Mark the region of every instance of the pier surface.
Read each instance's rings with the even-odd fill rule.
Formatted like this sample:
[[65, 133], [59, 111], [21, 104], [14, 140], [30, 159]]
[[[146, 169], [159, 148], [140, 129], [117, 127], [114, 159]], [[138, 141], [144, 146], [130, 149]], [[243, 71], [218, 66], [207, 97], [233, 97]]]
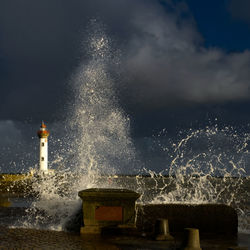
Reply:
[[[0, 249], [105, 249], [109, 250], [118, 249], [126, 250], [145, 249], [179, 249], [181, 241], [177, 240], [174, 244], [163, 241], [159, 242], [141, 237], [123, 237], [119, 236], [113, 237], [81, 236], [80, 234], [54, 231], [37, 230], [33, 229], [12, 228], [8, 228], [0, 226]], [[201, 246], [203, 250], [226, 250], [230, 248], [235, 247], [238, 245], [246, 247], [241, 249], [250, 249], [250, 242], [249, 235], [239, 234], [238, 239], [234, 238], [229, 239], [227, 238], [205, 238], [201, 238]]]
[[[29, 228], [19, 228], [23, 225], [17, 223], [20, 218], [27, 218], [27, 209], [33, 201], [34, 197], [29, 195], [31, 191], [30, 184], [31, 180], [29, 176], [18, 175], [18, 179], [13, 179], [13, 176], [5, 175], [1, 181], [0, 204], [0, 249], [111, 249], [121, 249], [125, 250], [142, 249], [179, 249], [183, 238], [182, 231], [184, 227], [195, 227], [200, 229], [200, 241], [202, 250], [211, 249], [250, 249], [250, 234], [237, 233], [237, 216], [234, 209], [220, 204], [199, 205], [177, 204], [137, 205], [137, 226], [138, 230], [136, 234], [133, 233], [124, 235], [116, 234], [108, 234], [101, 236], [80, 235], [80, 223], [78, 232], [70, 232], [41, 230]], [[165, 217], [169, 220], [170, 232], [175, 238], [175, 242], [155, 241], [150, 233], [153, 229], [155, 219]], [[112, 180], [118, 184], [123, 181], [134, 183], [134, 178], [122, 177]], [[244, 190], [249, 190], [250, 183], [249, 179], [244, 180]], [[243, 197], [245, 201], [246, 211], [249, 211], [249, 196]], [[148, 184], [149, 192], [151, 192], [150, 178], [144, 178]], [[217, 234], [227, 231], [230, 235], [223, 235]], [[249, 216], [245, 218], [249, 221]], [[243, 248], [236, 248], [240, 246]]]

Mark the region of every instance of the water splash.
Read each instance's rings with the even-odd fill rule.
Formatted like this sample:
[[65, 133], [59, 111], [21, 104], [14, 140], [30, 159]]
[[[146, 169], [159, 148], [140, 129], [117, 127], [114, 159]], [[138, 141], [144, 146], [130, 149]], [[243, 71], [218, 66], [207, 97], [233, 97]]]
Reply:
[[46, 227], [56, 230], [62, 230], [68, 218], [78, 210], [81, 203], [77, 195], [80, 190], [93, 187], [110, 187], [110, 178], [102, 177], [104, 175], [113, 176], [126, 169], [126, 173], [136, 173], [135, 157], [135, 153], [132, 141], [129, 135], [130, 133], [129, 119], [120, 108], [116, 96], [112, 79], [108, 69], [112, 66], [116, 67], [118, 61], [115, 57], [115, 52], [110, 49], [110, 41], [98, 22], [92, 20], [90, 25], [92, 33], [88, 40], [88, 61], [83, 61], [78, 68], [72, 78], [70, 84], [73, 89], [73, 100], [70, 104], [68, 119], [64, 137], [59, 141], [65, 145], [64, 153], [63, 157], [58, 156], [51, 164], [53, 165], [60, 164], [60, 170], [48, 176], [38, 175], [34, 180], [32, 188], [37, 195], [37, 199], [27, 211], [29, 218], [24, 221], [23, 226], [29, 227], [42, 228]]
[[103, 174], [116, 174], [122, 169], [127, 168], [129, 172], [133, 171], [132, 162], [135, 156], [133, 146], [129, 134], [129, 119], [119, 107], [114, 89], [113, 82], [108, 69], [113, 65], [112, 60], [112, 52], [109, 45], [111, 43], [101, 28], [95, 22], [92, 24], [94, 32], [89, 40], [89, 48], [90, 54], [88, 63], [82, 64], [77, 71], [73, 78], [74, 94], [75, 98], [74, 103], [73, 115], [70, 119], [69, 124], [74, 131], [76, 136], [73, 141], [73, 147], [76, 153], [76, 163], [75, 170], [88, 177], [94, 183], [94, 177]]
[[[60, 167], [54, 175], [36, 177], [32, 187], [37, 196], [29, 209], [22, 225], [27, 227], [44, 228], [59, 230], [64, 230], [68, 219], [79, 209], [81, 203], [77, 196], [78, 191], [86, 188], [97, 187], [118, 187], [132, 189], [142, 194], [139, 203], [167, 203], [171, 202], [194, 203], [223, 203], [234, 206], [239, 211], [241, 227], [249, 230], [250, 223], [244, 225], [244, 220], [249, 212], [249, 206], [245, 201], [249, 201], [249, 178], [245, 172], [247, 162], [250, 162], [248, 147], [250, 134], [240, 134], [232, 128], [227, 128], [220, 129], [216, 126], [198, 130], [181, 131], [177, 139], [170, 139], [163, 133], [153, 139], [153, 145], [157, 145], [161, 151], [163, 164], [158, 172], [152, 171], [156, 166], [150, 166], [140, 169], [141, 166], [147, 165], [146, 159], [138, 161], [129, 131], [129, 119], [119, 107], [111, 75], [108, 69], [118, 63], [110, 46], [111, 41], [94, 20], [91, 25], [92, 34], [88, 40], [88, 61], [82, 62], [74, 74], [70, 83], [73, 88], [72, 100], [64, 137], [57, 142], [64, 146], [62, 155], [55, 151], [56, 158], [51, 164]], [[117, 176], [126, 168], [126, 174], [135, 174], [135, 176]], [[146, 152], [150, 156], [150, 149]]]
[[[136, 179], [141, 192], [143, 193], [142, 200], [143, 203], [189, 203], [193, 204], [210, 203], [222, 203], [232, 206], [238, 211], [239, 217], [239, 226], [241, 231], [245, 230], [249, 232], [250, 228], [249, 220], [250, 204], [250, 179], [246, 170], [246, 165], [250, 163], [248, 144], [250, 137], [250, 133], [240, 133], [232, 127], [227, 127], [220, 129], [216, 126], [197, 130], [182, 131], [179, 136], [181, 138], [175, 142], [163, 135], [157, 138], [158, 145], [167, 156], [165, 159], [167, 165], [158, 173], [145, 168], [140, 178]], [[147, 178], [143, 177], [146, 173], [149, 177]]]

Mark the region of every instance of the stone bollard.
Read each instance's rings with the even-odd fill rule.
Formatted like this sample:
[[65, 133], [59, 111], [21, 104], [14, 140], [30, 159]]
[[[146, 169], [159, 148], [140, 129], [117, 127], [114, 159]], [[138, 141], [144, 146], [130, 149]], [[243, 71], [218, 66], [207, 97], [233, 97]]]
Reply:
[[124, 189], [111, 189], [93, 188], [80, 191], [78, 195], [82, 199], [83, 217], [83, 222], [84, 226], [80, 228], [82, 234], [99, 234], [103, 232], [103, 229], [120, 228], [127, 229], [131, 228], [135, 228], [135, 202], [140, 196], [139, 194], [130, 190]]
[[183, 246], [184, 246], [183, 249], [186, 250], [201, 250], [200, 243], [199, 234], [199, 230], [194, 228], [185, 228], [185, 238]]
[[157, 219], [155, 225], [155, 240], [160, 241], [173, 241], [174, 239], [174, 237], [170, 235], [169, 228], [168, 220], [166, 219]]

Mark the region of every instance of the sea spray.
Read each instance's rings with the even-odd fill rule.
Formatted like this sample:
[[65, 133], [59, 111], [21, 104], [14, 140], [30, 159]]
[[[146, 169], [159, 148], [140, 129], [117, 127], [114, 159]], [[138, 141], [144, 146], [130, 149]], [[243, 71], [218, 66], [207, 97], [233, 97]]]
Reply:
[[91, 25], [92, 34], [88, 41], [88, 45], [89, 59], [87, 63], [83, 63], [78, 69], [74, 75], [72, 82], [74, 93], [73, 113], [69, 120], [70, 127], [75, 131], [72, 146], [75, 150], [76, 162], [75, 170], [81, 174], [89, 177], [89, 183], [92, 181], [95, 186], [95, 176], [102, 174], [109, 174], [113, 175], [118, 173], [123, 169], [127, 169], [128, 173], [133, 172], [134, 168], [133, 160], [135, 156], [132, 142], [129, 133], [129, 119], [119, 107], [114, 88], [114, 84], [109, 72], [109, 68], [115, 67], [113, 61], [113, 52], [110, 48], [110, 41], [97, 22], [92, 20]]
[[158, 146], [166, 154], [164, 159], [165, 167], [162, 167], [160, 172], [153, 171], [154, 166], [144, 169], [140, 177], [137, 177], [137, 184], [142, 194], [142, 203], [189, 203], [193, 204], [210, 203], [222, 203], [232, 206], [237, 210], [239, 217], [239, 229], [242, 231], [250, 231], [249, 217], [250, 207], [250, 180], [248, 171], [249, 157], [249, 148], [248, 143], [250, 138], [250, 134], [245, 132], [240, 133], [232, 127], [218, 128], [218, 126], [205, 127], [204, 129], [181, 131], [177, 139], [172, 139], [164, 134], [154, 138], [154, 145]]
[[[139, 192], [141, 196], [139, 202], [143, 204], [148, 203], [224, 203], [237, 208], [241, 230], [249, 230], [249, 178], [246, 172], [246, 166], [249, 162], [248, 142], [250, 138], [249, 134], [243, 134], [228, 127], [224, 128], [212, 127], [196, 130], [181, 131], [177, 138], [172, 138], [163, 132], [157, 137], [151, 138], [147, 141], [149, 148], [144, 156], [140, 148], [135, 148], [129, 135], [129, 120], [119, 106], [109, 68], [115, 58], [110, 46], [111, 41], [94, 20], [91, 25], [93, 31], [87, 43], [89, 53], [87, 61], [83, 61], [73, 75], [69, 85], [73, 88], [72, 101], [68, 108], [68, 120], [65, 124], [64, 136], [52, 142], [61, 145], [58, 150], [54, 152], [54, 159], [50, 164], [58, 168], [54, 174], [44, 176], [39, 174], [34, 177], [33, 188], [36, 197], [30, 208], [27, 209], [27, 216], [18, 224], [28, 227], [58, 230], [66, 230], [67, 221], [80, 209], [81, 203], [77, 195], [80, 190], [93, 187], [127, 188]], [[148, 161], [152, 155], [152, 151], [156, 145], [161, 152], [162, 161], [160, 166], [154, 160]], [[142, 156], [139, 162], [137, 154]], [[128, 175], [119, 176], [120, 172]], [[154, 172], [153, 169], [160, 169]]]
[[[69, 112], [65, 128], [65, 133], [63, 138], [57, 140], [58, 143], [65, 145], [64, 154], [62, 158], [58, 152], [54, 153], [59, 158], [53, 160], [49, 165], [58, 165], [60, 169], [49, 175], [44, 175], [39, 173], [35, 176], [32, 188], [37, 198], [27, 210], [28, 218], [19, 223], [26, 227], [45, 228], [56, 230], [63, 230], [67, 220], [80, 208], [80, 201], [77, 195], [80, 190], [93, 187], [107, 187], [114, 186], [116, 182], [110, 182], [111, 178], [102, 176], [114, 176], [124, 170], [128, 173], [137, 173], [135, 162], [135, 152], [129, 133], [129, 119], [119, 107], [114, 88], [112, 78], [109, 72], [109, 67], [113, 64], [114, 68], [118, 61], [115, 57], [115, 53], [110, 48], [110, 41], [98, 22], [92, 20], [90, 26], [91, 35], [88, 39], [88, 43], [84, 43], [88, 48], [88, 61], [82, 62], [72, 77], [70, 84], [73, 90], [73, 99], [68, 108]], [[56, 140], [52, 142], [56, 144]]]

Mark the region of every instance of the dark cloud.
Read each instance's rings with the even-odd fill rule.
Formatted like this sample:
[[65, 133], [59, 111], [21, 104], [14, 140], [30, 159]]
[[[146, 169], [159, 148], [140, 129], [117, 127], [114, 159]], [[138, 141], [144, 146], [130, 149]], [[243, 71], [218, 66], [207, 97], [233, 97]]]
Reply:
[[[218, 48], [204, 48], [201, 34], [197, 31], [195, 22], [185, 2], [138, 0], [133, 1], [117, 0], [55, 1], [46, 0], [35, 2], [31, 0], [17, 1], [0, 1], [0, 63], [1, 67], [0, 76], [1, 83], [0, 100], [0, 119], [20, 119], [31, 118], [36, 121], [42, 119], [57, 119], [64, 113], [70, 91], [69, 79], [80, 61], [87, 60], [88, 45], [80, 41], [86, 41], [93, 31], [88, 27], [90, 18], [97, 18], [104, 25], [106, 32], [113, 42], [112, 45], [121, 52], [120, 60], [122, 71], [120, 77], [116, 79], [116, 85], [125, 106], [147, 109], [161, 108], [189, 103], [219, 103], [227, 101], [235, 101], [249, 99], [249, 81], [250, 51], [239, 53], [226, 53]], [[235, 5], [237, 1], [232, 1], [231, 6]]]
[[[91, 53], [88, 43], [90, 35], [96, 32], [90, 24], [90, 19], [96, 19], [103, 27], [111, 42], [112, 51], [115, 55], [119, 54], [120, 72], [112, 72], [114, 65], [107, 65], [108, 69], [114, 76], [115, 86], [122, 103], [135, 117], [137, 124], [132, 124], [136, 129], [136, 135], [144, 136], [159, 132], [162, 128], [183, 128], [185, 124], [189, 126], [190, 122], [199, 124], [196, 119], [205, 120], [209, 111], [219, 117], [222, 112], [228, 121], [234, 117], [240, 118], [239, 123], [243, 123], [248, 112], [250, 79], [250, 54], [249, 50], [239, 53], [227, 53], [219, 48], [207, 48], [187, 5], [184, 1], [158, 0], [83, 0], [45, 0], [41, 1], [27, 0], [14, 0], [10, 1], [0, 1], [0, 131], [1, 140], [0, 146], [8, 149], [1, 151], [0, 158], [5, 159], [1, 165], [6, 169], [18, 163], [17, 171], [26, 167], [37, 164], [37, 152], [38, 140], [35, 135], [41, 119], [47, 120], [51, 130], [50, 145], [50, 153], [60, 151], [60, 141], [67, 134], [63, 128], [68, 125], [57, 121], [65, 116], [68, 103], [75, 103], [71, 93], [71, 80], [75, 72], [85, 66]], [[232, 16], [248, 20], [247, 15], [243, 13], [242, 1], [231, 1]], [[229, 103], [234, 115], [225, 106], [219, 107], [215, 105]], [[28, 127], [21, 121], [29, 118], [33, 124]], [[232, 103], [241, 103], [234, 111]], [[56, 152], [50, 159], [57, 159]], [[238, 114], [244, 105], [244, 112]], [[63, 140], [62, 148], [66, 145]]]
[[8, 146], [13, 144], [22, 140], [22, 136], [21, 132], [13, 121], [9, 120], [5, 120], [7, 121], [0, 121], [0, 138], [1, 136], [0, 145], [1, 147]]
[[183, 19], [182, 16], [175, 12], [169, 14], [161, 11], [160, 6], [153, 8], [146, 8], [138, 10], [133, 20], [140, 33], [134, 35], [130, 42], [128, 49], [127, 63], [128, 71], [132, 73], [134, 78], [131, 82], [143, 105], [167, 106], [170, 103], [190, 102], [197, 103], [215, 103], [249, 98], [250, 75], [248, 69], [250, 65], [250, 52], [246, 51], [242, 53], [232, 53], [228, 54], [218, 48], [207, 48], [203, 47], [201, 38], [194, 25], [192, 19]]
[[[44, 115], [50, 111], [55, 113], [59, 101], [64, 95], [65, 90], [64, 86], [74, 67], [74, 61], [76, 58], [76, 52], [79, 46], [77, 43], [77, 36], [79, 36], [81, 25], [79, 18], [74, 16], [75, 11], [67, 1], [44, 1], [34, 2], [29, 0], [21, 1], [4, 1], [0, 3], [0, 30], [1, 34], [0, 45], [0, 52], [2, 64], [5, 65], [6, 71], [5, 75], [1, 74], [1, 90], [0, 95], [2, 102], [0, 109], [2, 117], [7, 118], [23, 119], [29, 117], [36, 117], [36, 112]], [[78, 7], [73, 5], [76, 9]]]
[[249, 24], [250, 22], [250, 14], [249, 16], [250, 10], [250, 2], [247, 0], [231, 0], [230, 4], [229, 5], [229, 9], [231, 14], [234, 19], [248, 22]]

